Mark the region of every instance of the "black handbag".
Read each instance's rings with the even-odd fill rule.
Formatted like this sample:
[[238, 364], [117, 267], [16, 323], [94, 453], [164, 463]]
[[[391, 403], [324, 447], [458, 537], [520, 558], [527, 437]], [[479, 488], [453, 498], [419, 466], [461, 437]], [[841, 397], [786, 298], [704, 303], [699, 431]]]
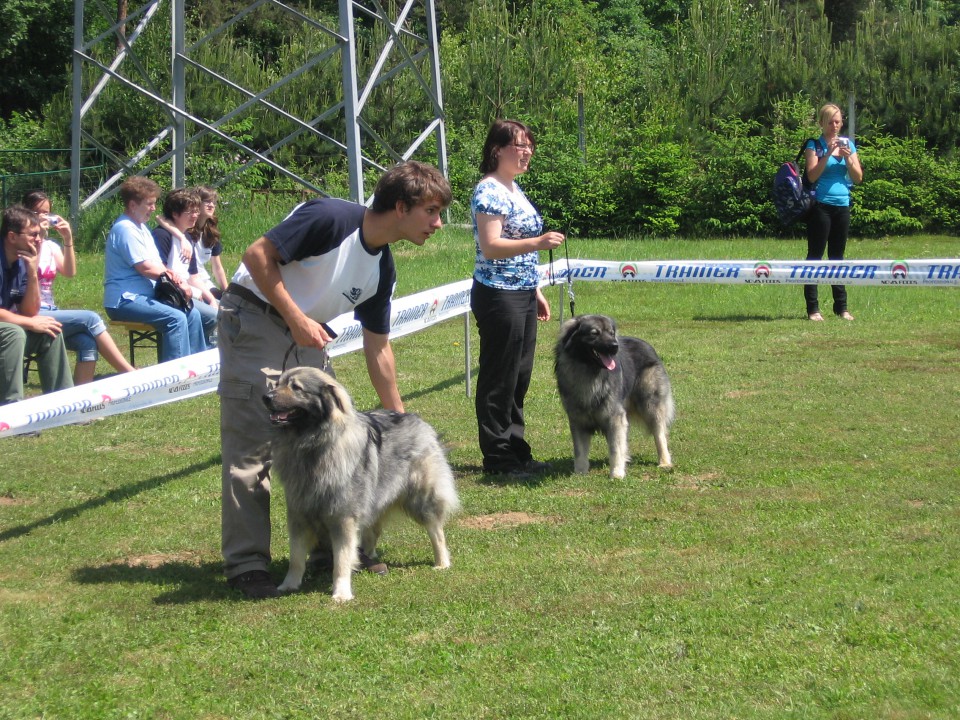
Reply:
[[177, 309], [186, 314], [192, 310], [193, 306], [193, 300], [185, 294], [183, 290], [168, 277], [167, 273], [163, 273], [158, 278], [155, 285], [155, 299], [162, 303]]

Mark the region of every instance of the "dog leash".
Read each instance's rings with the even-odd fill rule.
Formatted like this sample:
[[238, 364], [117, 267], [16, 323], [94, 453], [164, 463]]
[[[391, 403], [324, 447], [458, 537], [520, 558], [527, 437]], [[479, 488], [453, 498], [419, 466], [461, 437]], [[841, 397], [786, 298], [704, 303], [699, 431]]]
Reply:
[[571, 318], [575, 317], [575, 295], [573, 290], [572, 277], [569, 255], [569, 233], [565, 237], [564, 247], [567, 267], [567, 277], [566, 279], [567, 291], [570, 307], [570, 314]]
[[[570, 316], [575, 318], [575, 295], [573, 290], [568, 243], [570, 237], [569, 233], [565, 233], [564, 249], [567, 267], [567, 277], [566, 279], [567, 293], [570, 305]], [[549, 254], [549, 274], [550, 278], [549, 283], [552, 286], [556, 285], [554, 269], [554, 263], [553, 250], [551, 247], [548, 252]]]
[[[291, 355], [295, 353], [295, 360], [298, 366], [300, 364], [299, 351], [295, 341], [291, 343], [284, 356], [281, 373], [286, 370], [287, 363]], [[331, 329], [326, 323], [320, 323], [332, 340], [338, 337], [338, 334]], [[324, 350], [323, 352], [326, 359], [324, 366], [320, 369], [328, 370], [329, 366], [329, 357]]]
[[[284, 356], [281, 372], [285, 372], [288, 360], [291, 354], [295, 352], [297, 347], [296, 343], [292, 342], [290, 346], [287, 350]], [[295, 359], [299, 364], [299, 358], [298, 353]]]

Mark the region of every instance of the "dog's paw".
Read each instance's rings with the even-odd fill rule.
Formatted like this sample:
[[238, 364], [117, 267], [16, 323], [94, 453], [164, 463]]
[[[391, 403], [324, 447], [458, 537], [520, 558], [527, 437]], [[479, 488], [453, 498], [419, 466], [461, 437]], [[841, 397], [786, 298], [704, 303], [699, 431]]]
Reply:
[[278, 587], [278, 591], [282, 593], [292, 593], [298, 591], [302, 582], [302, 578], [298, 579], [292, 578], [288, 575]]
[[352, 586], [349, 580], [340, 580], [334, 582], [332, 595], [333, 601], [340, 603], [349, 601], [353, 599]]

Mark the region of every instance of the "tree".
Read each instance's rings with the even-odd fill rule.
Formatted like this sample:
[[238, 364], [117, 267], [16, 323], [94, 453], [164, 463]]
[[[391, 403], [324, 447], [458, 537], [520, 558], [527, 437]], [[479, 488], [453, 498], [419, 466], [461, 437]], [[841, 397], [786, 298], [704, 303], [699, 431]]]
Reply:
[[0, 3], [0, 27], [4, 27], [5, 41], [0, 47], [0, 61], [3, 65], [4, 81], [0, 86], [0, 118], [9, 118], [14, 111], [22, 112], [39, 109], [53, 94], [63, 91], [69, 85], [73, 32], [73, 0], [21, 0]]
[[829, 19], [832, 28], [831, 35], [834, 44], [849, 40], [854, 40], [857, 22], [868, 1], [866, 0], [824, 0], [824, 15]]

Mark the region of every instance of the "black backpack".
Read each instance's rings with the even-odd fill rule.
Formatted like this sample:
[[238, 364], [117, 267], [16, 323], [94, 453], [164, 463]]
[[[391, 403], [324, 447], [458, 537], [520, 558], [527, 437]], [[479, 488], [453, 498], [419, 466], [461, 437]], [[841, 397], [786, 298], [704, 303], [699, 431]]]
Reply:
[[784, 226], [788, 226], [796, 222], [805, 220], [815, 201], [812, 187], [807, 182], [805, 176], [801, 174], [798, 164], [808, 143], [813, 142], [819, 158], [820, 154], [820, 142], [816, 139], [810, 138], [804, 141], [794, 160], [782, 164], [774, 177], [771, 196], [780, 220]]

